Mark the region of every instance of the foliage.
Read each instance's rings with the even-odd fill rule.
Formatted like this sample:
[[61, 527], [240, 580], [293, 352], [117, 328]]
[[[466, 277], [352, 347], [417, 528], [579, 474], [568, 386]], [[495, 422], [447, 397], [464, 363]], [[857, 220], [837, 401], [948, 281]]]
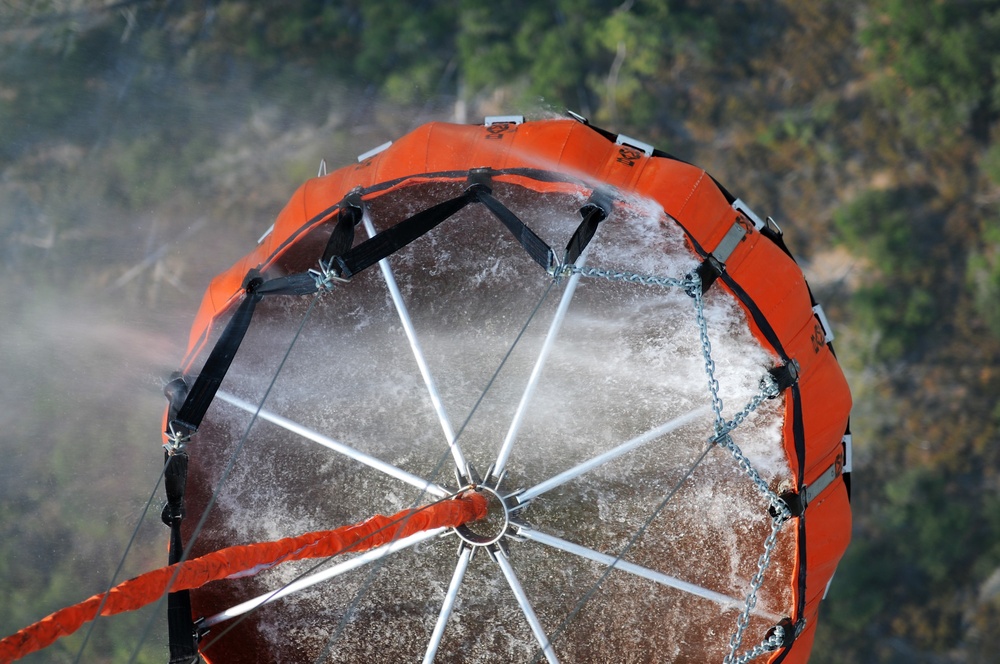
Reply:
[[972, 291], [978, 313], [980, 314], [994, 335], [1000, 338], [1000, 225], [989, 225], [982, 232], [983, 245], [973, 251], [969, 256], [968, 275], [969, 286]]
[[914, 352], [922, 341], [930, 341], [929, 333], [936, 327], [939, 332], [947, 331], [948, 298], [936, 297], [935, 290], [947, 283], [944, 273], [948, 258], [940, 239], [944, 230], [941, 216], [930, 213], [926, 209], [931, 197], [930, 192], [899, 189], [890, 191], [869, 191], [836, 212], [833, 220], [841, 239], [855, 254], [868, 259], [863, 282], [854, 293], [854, 311], [859, 323], [879, 335], [875, 349], [876, 359], [895, 361], [908, 352]]
[[1000, 35], [1000, 6], [988, 0], [976, 0], [969, 2], [908, 2], [904, 0], [882, 0], [871, 3], [869, 24], [861, 34], [862, 43], [870, 49], [879, 75], [879, 92], [887, 108], [899, 115], [907, 133], [923, 148], [931, 148], [940, 143], [949, 143], [970, 134], [980, 140], [988, 142], [990, 127], [1000, 115], [1000, 55], [995, 47]]
[[80, 34], [60, 31], [46, 39], [37, 39], [27, 43], [0, 43], [0, 159], [0, 164], [10, 160], [53, 132], [62, 132], [71, 119], [76, 119], [71, 137], [79, 140], [94, 131], [96, 118], [88, 110], [98, 105], [103, 85], [102, 76], [114, 63], [118, 54], [115, 41], [107, 28], [100, 28]]

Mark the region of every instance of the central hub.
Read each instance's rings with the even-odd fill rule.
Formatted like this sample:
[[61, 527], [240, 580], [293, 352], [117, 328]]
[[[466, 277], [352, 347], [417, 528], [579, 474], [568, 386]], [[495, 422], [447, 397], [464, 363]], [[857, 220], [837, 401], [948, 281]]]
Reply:
[[458, 527], [455, 530], [461, 539], [472, 546], [488, 546], [499, 541], [507, 531], [510, 525], [510, 509], [504, 500], [495, 490], [483, 485], [467, 486], [488, 499], [487, 512], [485, 517]]

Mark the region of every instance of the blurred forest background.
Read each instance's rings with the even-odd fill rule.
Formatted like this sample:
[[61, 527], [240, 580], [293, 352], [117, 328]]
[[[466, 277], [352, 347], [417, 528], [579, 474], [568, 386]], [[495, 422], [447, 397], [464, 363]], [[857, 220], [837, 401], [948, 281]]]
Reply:
[[[838, 332], [837, 346], [854, 391], [854, 539], [822, 611], [813, 662], [993, 662], [1000, 649], [1000, 21], [1000, 2], [976, 0], [509, 0], [503, 3], [450, 0], [251, 1], [247, 0], [0, 0], [0, 450], [0, 633], [8, 634], [68, 603], [105, 589], [160, 471], [161, 379], [181, 360], [187, 329], [209, 278], [251, 248], [298, 184], [314, 174], [322, 157], [333, 167], [430, 119], [478, 122], [487, 113], [549, 114], [569, 109], [703, 166], [759, 212], [777, 219]], [[164, 620], [148, 613], [98, 621], [83, 662], [165, 661]], [[157, 496], [122, 573], [125, 577], [163, 563], [166, 538]], [[77, 635], [30, 661], [73, 662], [84, 638]]]

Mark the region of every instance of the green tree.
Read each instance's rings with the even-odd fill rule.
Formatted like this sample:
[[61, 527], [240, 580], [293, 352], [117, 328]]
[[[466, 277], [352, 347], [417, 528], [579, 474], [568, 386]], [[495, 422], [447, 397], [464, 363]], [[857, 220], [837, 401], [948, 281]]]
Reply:
[[907, 354], [919, 354], [926, 344], [934, 343], [934, 334], [947, 334], [952, 302], [946, 295], [956, 279], [948, 276], [951, 263], [947, 244], [940, 241], [944, 230], [944, 217], [930, 210], [931, 190], [905, 189], [868, 191], [837, 212], [834, 219], [840, 238], [852, 251], [869, 260], [864, 269], [865, 277], [853, 296], [855, 313], [860, 323], [875, 337], [874, 348], [875, 358], [881, 361], [895, 361]]
[[968, 270], [968, 286], [972, 291], [976, 309], [994, 335], [1000, 338], [1000, 225], [989, 224], [982, 231], [982, 244], [973, 250], [969, 257]]
[[968, 134], [983, 142], [988, 142], [990, 129], [1000, 113], [1000, 53], [995, 46], [1000, 40], [1000, 5], [993, 0], [975, 0], [964, 2], [878, 0], [870, 3], [868, 27], [861, 32], [861, 43], [871, 50], [873, 63], [877, 65], [878, 89], [885, 107], [897, 115], [904, 130], [923, 149], [951, 143]]

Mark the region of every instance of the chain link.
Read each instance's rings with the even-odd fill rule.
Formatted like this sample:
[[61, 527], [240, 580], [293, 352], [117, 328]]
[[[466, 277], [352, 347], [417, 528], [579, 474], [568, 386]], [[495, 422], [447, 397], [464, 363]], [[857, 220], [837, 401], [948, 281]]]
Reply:
[[591, 267], [584, 267], [573, 264], [563, 264], [551, 269], [552, 276], [561, 277], [576, 274], [586, 277], [600, 278], [612, 281], [620, 281], [645, 285], [654, 285], [673, 288], [688, 289], [697, 283], [700, 288], [700, 281], [695, 277], [689, 277], [682, 279], [652, 275], [644, 275], [626, 271], [609, 270]]
[[719, 393], [720, 387], [719, 383], [715, 376], [715, 363], [712, 357], [712, 349], [707, 330], [707, 323], [704, 314], [701, 280], [695, 277], [693, 282], [686, 291], [694, 298], [696, 318], [699, 332], [701, 347], [712, 405], [715, 418], [715, 429], [717, 437], [725, 435], [724, 431], [726, 423], [722, 412], [724, 405]]
[[776, 625], [771, 633], [762, 641], [747, 652], [732, 659], [727, 658], [724, 664], [745, 664], [760, 656], [776, 650], [782, 646], [784, 642], [784, 627], [780, 625]]
[[[730, 640], [730, 652], [723, 661], [723, 664], [734, 664], [738, 661], [749, 661], [749, 659], [737, 658], [736, 654], [742, 642], [744, 633], [749, 624], [750, 616], [757, 603], [757, 595], [763, 583], [765, 574], [770, 564], [772, 554], [777, 542], [777, 537], [785, 520], [779, 515], [772, 518], [771, 531], [765, 541], [764, 550], [758, 560], [757, 571], [752, 578], [743, 611], [737, 620], [737, 628]], [[776, 626], [775, 631], [780, 630], [782, 626]]]
[[[747, 659], [735, 659], [749, 623], [751, 613], [757, 602], [757, 596], [768, 568], [781, 526], [791, 515], [788, 506], [768, 485], [729, 434], [745, 421], [764, 401], [777, 395], [779, 390], [772, 376], [768, 372], [761, 380], [758, 392], [743, 409], [727, 422], [722, 414], [723, 402], [718, 393], [719, 383], [715, 376], [715, 369], [703, 306], [701, 283], [688, 289], [695, 302], [696, 314], [709, 388], [716, 417], [716, 431], [715, 442], [729, 451], [739, 467], [748, 477], [767, 500], [774, 511], [771, 532], [765, 541], [764, 550], [758, 560], [757, 571], [752, 578], [743, 611], [737, 620], [736, 629], [730, 640], [730, 651], [722, 664], [734, 664], [738, 661], [745, 662], [760, 653], [753, 654]], [[753, 653], [762, 646], [758, 646], [750, 652]]]
[[701, 348], [712, 406], [715, 434], [710, 440], [728, 451], [738, 466], [767, 500], [771, 508], [771, 532], [765, 540], [763, 551], [757, 560], [757, 570], [751, 579], [743, 610], [737, 620], [736, 629], [730, 640], [730, 651], [722, 664], [744, 664], [763, 654], [779, 649], [784, 641], [784, 628], [777, 624], [766, 639], [742, 655], [737, 655], [773, 554], [782, 525], [791, 517], [791, 512], [784, 500], [772, 490], [730, 435], [737, 428], [766, 400], [778, 395], [779, 389], [773, 377], [768, 373], [761, 379], [758, 393], [728, 421], [723, 414], [724, 406], [720, 393], [720, 385], [715, 375], [716, 365], [712, 356], [712, 348], [705, 319], [701, 279], [695, 272], [682, 279], [572, 265], [561, 265], [551, 271], [556, 278], [571, 274], [617, 281], [682, 289], [693, 298]]
[[761, 492], [778, 514], [786, 518], [790, 516], [790, 512], [782, 499], [773, 492], [729, 434], [740, 425], [766, 400], [778, 395], [778, 387], [772, 376], [766, 373], [761, 380], [759, 391], [742, 410], [735, 415], [732, 420], [726, 421], [722, 412], [723, 402], [719, 393], [719, 383], [715, 375], [716, 366], [712, 357], [712, 350], [703, 309], [703, 301], [700, 283], [689, 287], [688, 291], [694, 299], [704, 362], [713, 409], [716, 419], [714, 441], [729, 451], [739, 466]]

